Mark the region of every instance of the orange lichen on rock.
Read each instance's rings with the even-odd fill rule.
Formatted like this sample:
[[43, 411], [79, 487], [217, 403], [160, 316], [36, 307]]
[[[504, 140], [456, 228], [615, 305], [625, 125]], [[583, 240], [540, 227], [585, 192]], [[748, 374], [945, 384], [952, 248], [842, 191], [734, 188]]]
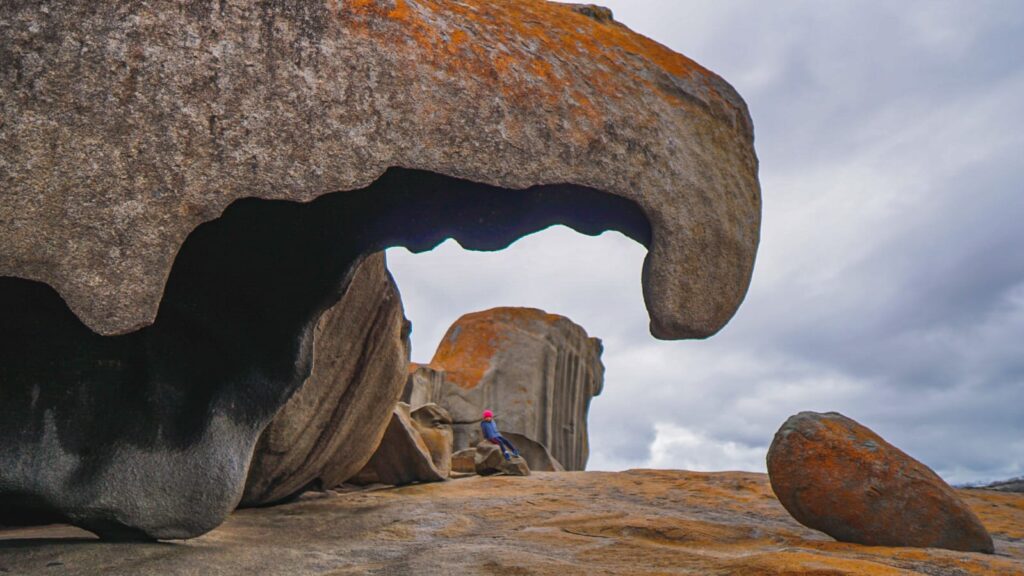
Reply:
[[774, 497], [766, 475], [750, 473], [702, 473], [671, 470], [635, 470], [624, 472], [535, 472], [529, 477], [471, 477], [443, 483], [413, 485], [397, 489], [317, 495], [289, 504], [234, 513], [218, 530], [168, 549], [167, 544], [134, 544], [130, 547], [103, 549], [54, 538], [81, 535], [56, 527], [0, 532], [0, 538], [36, 538], [36, 548], [11, 547], [3, 565], [14, 573], [55, 556], [84, 573], [200, 573], [247, 574], [258, 564], [265, 572], [307, 575], [363, 573], [528, 574], [543, 576], [594, 574], [641, 576], [682, 575], [779, 576], [878, 576], [911, 575], [1005, 576], [1024, 573], [1024, 542], [998, 534], [997, 525], [1024, 526], [1024, 495], [974, 491], [961, 491], [996, 537], [997, 556], [932, 549], [873, 547], [837, 542], [794, 521]]
[[993, 552], [992, 539], [976, 515], [941, 478], [930, 469], [885, 441], [871, 430], [837, 413], [803, 412], [788, 419], [776, 435], [768, 453], [768, 469], [773, 489], [783, 506], [802, 524], [824, 532], [842, 541], [885, 546], [937, 547], [955, 550]]
[[393, 19], [406, 20], [410, 17], [410, 12], [408, 6], [404, 0], [394, 0], [394, 8], [388, 12], [388, 17]]
[[[415, 60], [454, 75], [469, 75], [492, 82], [508, 99], [539, 99], [548, 103], [573, 102], [584, 117], [597, 113], [590, 103], [595, 96], [616, 98], [624, 92], [645, 91], [658, 94], [678, 105], [688, 106], [701, 101], [712, 108], [736, 108], [730, 96], [720, 93], [724, 84], [715, 74], [691, 60], [607, 17], [597, 18], [574, 9], [573, 5], [541, 0], [523, 0], [512, 3], [479, 1], [449, 2], [438, 0], [366, 0], [346, 5], [341, 17], [353, 17], [366, 34], [390, 33], [396, 45], [416, 50]], [[516, 74], [504, 73], [514, 66]]]
[[503, 307], [464, 315], [450, 327], [439, 345], [429, 366], [436, 370], [445, 370], [448, 380], [463, 388], [473, 388], [481, 381], [491, 365], [491, 360], [508, 340], [507, 334], [518, 326], [523, 326], [535, 322], [551, 324], [560, 320], [568, 320], [561, 316], [547, 313], [539, 309], [514, 307]]

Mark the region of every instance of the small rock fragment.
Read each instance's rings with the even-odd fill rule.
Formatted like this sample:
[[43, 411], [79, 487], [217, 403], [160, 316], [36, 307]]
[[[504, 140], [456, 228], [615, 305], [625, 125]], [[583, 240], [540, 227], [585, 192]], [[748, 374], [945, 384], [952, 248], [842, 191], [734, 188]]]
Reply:
[[491, 475], [500, 473], [515, 476], [530, 476], [529, 466], [522, 457], [512, 457], [509, 461], [505, 460], [500, 450], [496, 445], [484, 441], [477, 445], [475, 457], [475, 470], [478, 475]]

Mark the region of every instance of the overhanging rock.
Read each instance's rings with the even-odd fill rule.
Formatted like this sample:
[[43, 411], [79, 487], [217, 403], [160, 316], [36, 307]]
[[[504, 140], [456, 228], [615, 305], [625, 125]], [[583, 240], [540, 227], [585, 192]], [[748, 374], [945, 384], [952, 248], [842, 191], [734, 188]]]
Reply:
[[[363, 256], [396, 245], [424, 251], [451, 236], [470, 249], [497, 250], [524, 235], [560, 222], [589, 235], [617, 229], [648, 247], [642, 283], [653, 335], [662, 338], [706, 338], [727, 323], [746, 293], [759, 239], [760, 199], [752, 125], [744, 102], [723, 79], [597, 12], [589, 15], [557, 3], [417, 0], [256, 2], [42, 2], [0, 3], [0, 385], [0, 511], [57, 516], [111, 537], [185, 538], [215, 527], [241, 498], [249, 458], [259, 434], [310, 373], [314, 330], [322, 313], [337, 302]], [[131, 481], [145, 484], [129, 499], [122, 488]], [[176, 505], [152, 505], [172, 494]]]

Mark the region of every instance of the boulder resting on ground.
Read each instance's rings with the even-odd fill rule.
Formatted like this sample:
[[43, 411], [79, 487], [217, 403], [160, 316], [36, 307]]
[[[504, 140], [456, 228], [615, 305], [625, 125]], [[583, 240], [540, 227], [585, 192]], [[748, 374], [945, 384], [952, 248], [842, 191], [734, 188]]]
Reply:
[[474, 467], [476, 474], [484, 476], [496, 474], [503, 474], [513, 476], [529, 476], [531, 471], [526, 461], [521, 457], [513, 456], [507, 461], [498, 446], [484, 440], [478, 444], [475, 450]]
[[955, 491], [929, 468], [888, 443], [869, 429], [838, 413], [801, 412], [787, 420], [775, 435], [767, 456], [767, 465], [772, 488], [781, 503], [797, 521], [841, 541], [877, 546], [907, 546], [944, 548], [953, 550], [993, 553], [991, 537], [976, 515], [958, 496]]

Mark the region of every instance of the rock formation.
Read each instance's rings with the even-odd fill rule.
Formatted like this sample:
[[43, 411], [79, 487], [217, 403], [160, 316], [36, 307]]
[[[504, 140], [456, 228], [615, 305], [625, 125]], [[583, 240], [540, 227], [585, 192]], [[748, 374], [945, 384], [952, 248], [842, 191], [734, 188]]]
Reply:
[[477, 445], [474, 458], [474, 470], [477, 475], [484, 475], [503, 474], [513, 476], [529, 476], [531, 472], [530, 468], [523, 458], [514, 456], [507, 460], [497, 446], [489, 442], [483, 441]]
[[448, 330], [428, 367], [414, 367], [403, 397], [412, 403], [430, 401], [447, 408], [455, 423], [455, 447], [457, 451], [474, 445], [482, 439], [479, 424], [483, 409], [494, 409], [500, 431], [518, 434], [540, 444], [567, 470], [584, 470], [589, 453], [586, 423], [591, 398], [600, 393], [603, 383], [602, 347], [598, 339], [589, 337], [583, 328], [564, 317], [529, 308], [497, 308], [462, 316]]
[[452, 433], [450, 416], [436, 404], [428, 404], [413, 410], [405, 402], [399, 402], [394, 409], [382, 439], [364, 468], [348, 482], [359, 485], [377, 483], [403, 485], [415, 482], [433, 482], [446, 480], [451, 473], [452, 446]]
[[776, 434], [766, 459], [772, 488], [781, 503], [800, 523], [828, 534], [838, 540], [869, 545], [931, 547], [965, 551], [993, 552], [992, 539], [976, 515], [943, 480], [927, 467], [888, 443], [869, 429], [837, 413], [802, 412], [787, 420]]
[[365, 466], [380, 441], [404, 384], [409, 355], [408, 329], [398, 291], [386, 267], [383, 252], [371, 256], [359, 266], [342, 299], [322, 315], [314, 333], [312, 372], [301, 387], [277, 414], [260, 436], [251, 461], [242, 501], [245, 506], [268, 504], [294, 496], [309, 486], [334, 487], [351, 478]]
[[758, 242], [761, 205], [751, 119], [739, 94], [712, 72], [606, 17], [539, 0], [514, 2], [409, 0], [259, 2], [248, 0], [99, 3], [46, 0], [0, 4], [0, 326], [0, 515], [59, 516], [111, 537], [189, 538], [215, 527], [242, 497], [249, 457], [264, 428], [310, 376], [315, 330], [322, 314], [340, 298], [363, 256], [394, 245], [425, 251], [450, 236], [471, 249], [497, 250], [526, 234], [560, 222], [589, 235], [616, 229], [648, 247], [642, 283], [653, 334], [660, 338], [705, 338], [730, 320], [747, 291]]

